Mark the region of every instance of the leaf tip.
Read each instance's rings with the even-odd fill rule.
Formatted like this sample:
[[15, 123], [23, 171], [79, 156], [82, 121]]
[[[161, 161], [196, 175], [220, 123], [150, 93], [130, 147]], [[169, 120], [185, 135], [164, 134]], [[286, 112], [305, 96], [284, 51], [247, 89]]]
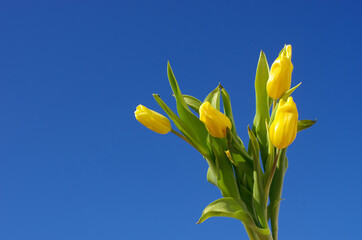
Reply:
[[265, 53], [264, 53], [262, 49], [260, 52], [260, 58], [259, 56], [260, 59], [265, 58], [266, 59]]

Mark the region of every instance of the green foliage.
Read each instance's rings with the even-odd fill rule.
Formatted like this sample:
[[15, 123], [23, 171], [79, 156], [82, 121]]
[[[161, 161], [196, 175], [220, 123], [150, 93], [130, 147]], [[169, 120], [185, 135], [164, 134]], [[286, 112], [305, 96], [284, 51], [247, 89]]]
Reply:
[[[213, 202], [204, 209], [198, 223], [202, 222], [211, 217], [229, 217], [240, 220], [244, 225], [251, 240], [277, 240], [278, 228], [278, 218], [284, 177], [288, 164], [286, 153], [286, 148], [278, 150], [274, 147], [269, 137], [269, 128], [274, 119], [279, 103], [271, 99], [267, 94], [266, 87], [269, 76], [269, 66], [265, 54], [261, 51], [257, 67], [255, 82], [256, 110], [251, 130], [248, 126], [249, 143], [247, 150], [237, 133], [229, 95], [225, 88], [219, 85], [207, 95], [203, 102], [192, 96], [182, 94], [171, 67], [168, 62], [167, 71], [168, 77], [176, 102], [177, 113], [173, 112], [161, 98], [158, 94], [154, 94], [154, 98], [172, 121], [181, 134], [173, 130], [171, 131], [189, 143], [202, 154], [209, 166], [207, 173], [207, 180], [214, 185], [219, 188], [223, 197]], [[207, 100], [216, 110], [221, 111], [221, 98], [223, 112], [230, 120], [232, 126], [231, 129], [226, 128], [226, 138], [217, 138], [210, 135], [198, 116], [200, 107]], [[315, 124], [317, 120], [299, 120], [297, 126], [298, 132], [306, 129]], [[301, 84], [301, 82], [283, 95], [282, 99], [286, 100]]]
[[197, 113], [199, 113], [199, 109], [202, 103], [201, 101], [194, 97], [189, 95], [183, 95], [184, 100], [187, 105], [188, 106], [192, 109]]
[[301, 81], [299, 84], [292, 88], [287, 91], [281, 98], [282, 99], [285, 101], [287, 101], [288, 97], [303, 83]]
[[[221, 88], [222, 101], [223, 100], [224, 113], [230, 120], [232, 124], [232, 128], [231, 130], [234, 137], [238, 138], [236, 131], [236, 128], [232, 111], [231, 103], [229, 95], [225, 88], [223, 88], [219, 83], [219, 87]], [[239, 139], [236, 140], [239, 141], [242, 145], [242, 141]]]
[[170, 85], [173, 91], [176, 101], [177, 110], [181, 120], [183, 121], [194, 134], [195, 138], [197, 138], [193, 140], [199, 142], [197, 143], [203, 147], [206, 147], [206, 138], [208, 134], [206, 129], [203, 123], [199, 120], [197, 116], [194, 115], [188, 107], [183, 97], [178, 84], [171, 68], [170, 64], [168, 62], [167, 71]]
[[252, 216], [243, 201], [234, 198], [228, 197], [224, 197], [213, 202], [206, 207], [202, 213], [202, 215], [197, 223], [201, 223], [211, 217], [229, 217], [237, 219], [241, 221], [248, 227], [255, 231], [257, 235], [262, 237], [262, 239], [267, 239], [266, 236], [270, 235], [270, 231], [269, 228], [261, 228], [256, 225], [254, 221]]
[[204, 102], [208, 101], [213, 107], [219, 111], [220, 111], [220, 88], [218, 87], [216, 88], [208, 94], [209, 95], [205, 98]]
[[306, 129], [314, 125], [317, 121], [318, 120], [300, 120], [298, 121], [297, 130], [298, 132]]
[[267, 60], [265, 54], [261, 51], [258, 64], [257, 66], [255, 82], [256, 107], [256, 111], [255, 115], [252, 129], [256, 136], [259, 142], [260, 146], [261, 155], [264, 166], [265, 166], [268, 154], [268, 145], [266, 128], [265, 124], [266, 120], [268, 123], [270, 118], [269, 114], [270, 104], [270, 99], [267, 93], [266, 87], [269, 76], [269, 68]]

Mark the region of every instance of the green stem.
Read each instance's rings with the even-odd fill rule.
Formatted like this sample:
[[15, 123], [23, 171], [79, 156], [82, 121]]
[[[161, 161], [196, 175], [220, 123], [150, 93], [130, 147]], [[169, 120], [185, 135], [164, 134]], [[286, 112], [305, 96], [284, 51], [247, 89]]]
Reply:
[[179, 137], [185, 141], [193, 147], [194, 147], [185, 137], [176, 131], [172, 129], [171, 128], [171, 132], [175, 134], [175, 135]]
[[275, 99], [273, 99], [273, 102], [272, 113], [277, 103], [277, 100]]
[[270, 204], [271, 208], [270, 215], [271, 228], [272, 232], [273, 240], [277, 240], [278, 238], [278, 220], [280, 205], [280, 200], [281, 202], [283, 183], [284, 177], [287, 167], [287, 163], [286, 152], [287, 148], [283, 148], [280, 152], [279, 158], [276, 169], [274, 178], [273, 178], [270, 191]]
[[269, 175], [265, 185], [265, 194], [267, 198], [269, 196], [269, 192], [272, 181], [275, 173], [278, 161], [278, 160], [280, 153], [281, 150], [279, 149], [277, 149], [276, 154], [274, 160], [272, 169]]
[[273, 240], [277, 240], [278, 238], [278, 219], [280, 204], [277, 204], [276, 208], [275, 206], [275, 210], [277, 214], [276, 214], [271, 222], [272, 234]]
[[250, 228], [245, 225], [244, 226], [245, 228], [250, 240], [257, 240], [254, 233], [251, 228]]

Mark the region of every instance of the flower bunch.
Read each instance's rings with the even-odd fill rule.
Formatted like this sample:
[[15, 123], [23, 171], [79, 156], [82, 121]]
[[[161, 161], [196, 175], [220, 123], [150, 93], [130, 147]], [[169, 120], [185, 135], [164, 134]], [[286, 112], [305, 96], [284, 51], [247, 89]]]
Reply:
[[284, 177], [288, 164], [286, 154], [287, 148], [295, 139], [298, 132], [311, 126], [316, 122], [312, 120], [298, 120], [298, 112], [297, 107], [291, 95], [300, 84], [290, 89], [293, 67], [291, 60], [292, 50], [291, 45], [286, 45], [272, 65], [270, 71], [265, 54], [261, 51], [257, 68], [255, 81], [256, 111], [252, 128], [247, 128], [249, 137], [247, 149], [237, 133], [228, 92], [220, 85], [208, 94], [203, 101], [189, 95], [183, 95], [180, 89], [169, 63], [167, 68], [168, 78], [176, 101], [177, 113], [173, 112], [157, 94], [152, 95], [175, 125], [178, 131], [171, 128], [170, 122], [166, 117], [139, 104], [135, 113], [136, 119], [150, 129], [158, 133], [164, 134], [171, 132], [187, 142], [203, 155], [209, 166], [206, 179], [221, 190], [222, 197], [208, 205], [203, 211], [198, 223], [202, 222], [211, 217], [218, 216], [231, 217], [239, 220], [243, 223], [248, 235], [251, 240], [277, 240], [278, 232], [278, 217]]

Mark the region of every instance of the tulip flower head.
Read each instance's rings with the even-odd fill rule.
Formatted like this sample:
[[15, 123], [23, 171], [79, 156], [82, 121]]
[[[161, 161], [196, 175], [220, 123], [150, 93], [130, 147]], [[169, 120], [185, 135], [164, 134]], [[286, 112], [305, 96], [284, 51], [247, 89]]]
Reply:
[[289, 97], [286, 102], [282, 99], [280, 100], [278, 108], [276, 112], [275, 118], [273, 122], [270, 127], [269, 132], [270, 139], [273, 145], [278, 149], [282, 149], [288, 146], [293, 142], [296, 137], [297, 132], [298, 114], [297, 108], [294, 102], [292, 97]]
[[142, 105], [138, 105], [135, 112], [135, 116], [138, 121], [145, 126], [151, 130], [160, 134], [166, 134], [171, 131], [171, 125], [169, 119], [162, 115], [154, 111], [149, 109], [146, 107]]
[[277, 59], [273, 63], [270, 71], [269, 78], [267, 84], [267, 92], [270, 97], [274, 99], [280, 99], [286, 91], [290, 90], [291, 82], [291, 78], [293, 69], [293, 65], [291, 61], [292, 53], [292, 49], [291, 45], [286, 45], [281, 53]]
[[213, 137], [220, 138], [225, 138], [226, 136], [226, 130], [227, 128], [231, 129], [232, 125], [230, 119], [225, 115], [214, 108], [213, 109], [212, 105], [207, 101], [200, 106], [199, 111], [199, 115], [200, 119], [205, 125], [208, 131]]

